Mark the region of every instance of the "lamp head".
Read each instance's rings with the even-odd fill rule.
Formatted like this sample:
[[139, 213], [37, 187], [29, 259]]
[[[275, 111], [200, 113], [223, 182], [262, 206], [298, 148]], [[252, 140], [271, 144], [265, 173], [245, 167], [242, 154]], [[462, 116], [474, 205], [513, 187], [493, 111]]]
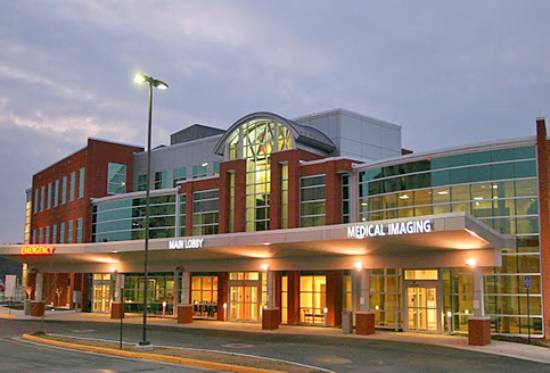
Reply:
[[148, 77], [145, 75], [141, 73], [136, 73], [134, 76], [134, 82], [137, 84], [144, 84], [147, 80]]

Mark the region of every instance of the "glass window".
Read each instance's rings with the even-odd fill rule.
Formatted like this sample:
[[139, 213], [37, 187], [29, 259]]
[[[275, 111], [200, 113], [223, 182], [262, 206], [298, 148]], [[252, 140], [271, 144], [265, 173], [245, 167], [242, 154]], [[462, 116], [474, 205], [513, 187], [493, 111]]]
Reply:
[[67, 243], [73, 243], [73, 221], [71, 220], [70, 219], [67, 223]]
[[59, 179], [56, 179], [54, 185], [54, 196], [53, 207], [57, 207], [59, 203]]
[[69, 196], [69, 200], [72, 201], [75, 199], [75, 192], [76, 176], [76, 172], [71, 172], [70, 177], [70, 183]]
[[192, 178], [197, 178], [204, 177], [208, 175], [208, 163], [204, 162], [206, 163], [204, 163], [200, 165], [193, 165], [192, 168]]
[[303, 177], [300, 179], [301, 187], [301, 195], [300, 214], [301, 226], [305, 227], [323, 225], [325, 224], [325, 175], [318, 175], [316, 176]]
[[45, 231], [45, 241], [43, 242], [47, 243], [50, 243], [50, 226], [46, 226]]
[[43, 229], [41, 226], [38, 230], [38, 243], [44, 243], [43, 238]]
[[404, 273], [405, 280], [438, 280], [438, 271], [434, 269], [435, 270], [405, 270], [405, 275]]
[[59, 243], [63, 244], [65, 241], [65, 223], [63, 222], [62, 221], [59, 225]]
[[217, 313], [218, 293], [218, 276], [207, 274], [203, 275], [199, 274], [193, 274], [191, 281], [191, 299], [194, 309], [194, 316], [209, 318], [215, 317]]
[[342, 192], [341, 190], [342, 196], [342, 203], [341, 210], [342, 208], [341, 215], [342, 213], [341, 223], [347, 223], [351, 222], [351, 174], [344, 174], [341, 176]]
[[315, 324], [324, 325], [327, 316], [326, 297], [326, 276], [318, 275], [300, 275], [300, 322], [310, 324]]
[[[93, 242], [100, 242], [143, 239], [145, 230], [145, 220], [146, 200], [143, 196], [131, 198], [122, 198], [111, 201], [99, 202], [95, 203], [93, 207], [92, 224], [92, 238]], [[169, 195], [153, 196], [150, 199], [150, 215], [149, 226], [150, 238], [161, 238], [174, 237], [176, 231], [175, 210], [175, 194], [167, 194]]]
[[34, 197], [33, 208], [33, 212], [36, 213], [38, 212], [39, 204], [39, 188], [36, 188], [34, 191]]
[[40, 207], [40, 211], [43, 211], [45, 208], [45, 186], [42, 186], [41, 189]]
[[228, 222], [228, 232], [235, 232], [235, 211], [236, 187], [235, 172], [229, 172], [229, 199]]
[[165, 170], [156, 172], [155, 171], [154, 188], [155, 190], [162, 189], [164, 189], [168, 187], [167, 172], [168, 171]]
[[180, 217], [179, 222], [180, 220], [179, 234], [177, 234], [181, 237], [186, 235], [186, 223], [187, 211], [186, 194], [181, 194], [179, 195], [180, 201]]
[[83, 166], [79, 171], [79, 183], [78, 198], [82, 198], [84, 197], [85, 181], [85, 169]]
[[108, 165], [107, 191], [108, 194], [126, 193], [126, 188], [127, 168], [125, 164], [122, 164], [109, 162]]
[[215, 190], [201, 191], [193, 193], [193, 235], [205, 235], [218, 233], [219, 213], [219, 194], [217, 189]]
[[52, 243], [58, 243], [57, 238], [57, 225], [55, 224], [53, 225], [52, 226]]
[[175, 168], [173, 171], [173, 186], [176, 187], [179, 181], [180, 182], [186, 180], [186, 167], [178, 167], [180, 168]]
[[48, 182], [47, 193], [46, 208], [49, 209], [51, 208], [52, 200], [52, 188], [53, 186], [51, 181], [49, 184]]
[[76, 224], [76, 235], [77, 237], [76, 242], [78, 243], [82, 243], [83, 229], [83, 218], [81, 217], [77, 219]]
[[61, 196], [61, 204], [65, 204], [67, 201], [67, 176], [63, 176], [62, 178], [62, 182], [61, 189], [62, 189]]
[[146, 174], [142, 174], [137, 176], [137, 191], [145, 191], [147, 187], [147, 176]]
[[220, 162], [216, 161], [213, 164], [213, 174], [217, 176], [220, 174]]

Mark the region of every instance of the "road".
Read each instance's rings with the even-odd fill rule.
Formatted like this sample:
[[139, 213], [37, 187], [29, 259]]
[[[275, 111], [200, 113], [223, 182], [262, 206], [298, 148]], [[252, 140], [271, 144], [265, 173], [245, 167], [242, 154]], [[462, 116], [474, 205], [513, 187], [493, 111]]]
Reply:
[[107, 372], [111, 373], [120, 372], [128, 373], [133, 372], [158, 372], [163, 373], [190, 372], [207, 372], [202, 370], [135, 360], [123, 359], [70, 351], [48, 347], [35, 345], [16, 339], [24, 331], [29, 331], [37, 325], [25, 325], [21, 323], [7, 322], [1, 321], [0, 326], [0, 372], [80, 372], [84, 373]]
[[[271, 357], [323, 367], [339, 372], [417, 372], [421, 373], [434, 372], [510, 372], [535, 373], [550, 372], [550, 365], [543, 364], [499, 356], [442, 347], [389, 341], [351, 339], [315, 336], [298, 336], [240, 333], [214, 330], [184, 329], [156, 326], [149, 326], [149, 340], [157, 345], [213, 349]], [[97, 338], [118, 339], [118, 329], [114, 324], [104, 323], [46, 321], [43, 326], [46, 332]], [[0, 329], [4, 335], [6, 329], [12, 335], [41, 330], [40, 321], [16, 321], [0, 320]], [[141, 337], [139, 325], [124, 325], [125, 341], [136, 343]], [[4, 351], [0, 357], [4, 361]]]

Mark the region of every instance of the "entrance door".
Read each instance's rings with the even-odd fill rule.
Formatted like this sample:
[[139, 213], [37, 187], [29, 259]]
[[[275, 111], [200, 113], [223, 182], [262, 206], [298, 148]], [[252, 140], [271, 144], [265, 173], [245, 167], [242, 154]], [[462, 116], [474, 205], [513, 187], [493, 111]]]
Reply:
[[411, 286], [407, 288], [407, 322], [408, 330], [415, 331], [427, 331], [434, 332], [438, 331], [438, 317], [437, 286]]
[[230, 286], [230, 305], [231, 303], [230, 318], [233, 321], [242, 321], [253, 322], [258, 321], [258, 286]]
[[106, 313], [110, 312], [111, 292], [111, 274], [94, 274], [93, 277], [92, 291], [93, 297], [92, 308], [92, 312]]

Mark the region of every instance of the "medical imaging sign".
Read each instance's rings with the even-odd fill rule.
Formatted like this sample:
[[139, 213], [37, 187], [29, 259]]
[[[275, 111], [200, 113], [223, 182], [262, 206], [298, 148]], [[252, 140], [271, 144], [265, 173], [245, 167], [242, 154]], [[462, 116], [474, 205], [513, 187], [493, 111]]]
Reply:
[[423, 220], [413, 220], [403, 221], [384, 223], [360, 224], [349, 226], [347, 229], [347, 238], [354, 239], [362, 239], [372, 237], [394, 236], [414, 234], [433, 232], [433, 222], [429, 219], [425, 219]]

